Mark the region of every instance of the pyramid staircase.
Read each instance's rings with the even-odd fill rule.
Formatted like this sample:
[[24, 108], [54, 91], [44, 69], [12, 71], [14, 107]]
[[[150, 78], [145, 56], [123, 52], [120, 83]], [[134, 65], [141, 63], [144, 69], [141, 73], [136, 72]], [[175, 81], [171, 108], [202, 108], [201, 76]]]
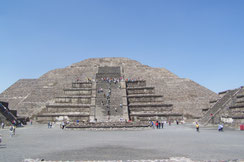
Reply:
[[10, 123], [15, 123], [16, 126], [17, 124], [17, 126], [21, 123], [17, 118], [11, 111], [8, 107], [8, 103], [4, 102], [0, 102], [0, 113], [3, 119], [1, 119], [2, 121], [0, 122], [4, 122], [4, 120], [9, 122]]
[[[96, 113], [96, 117], [95, 117], [97, 122], [104, 122], [108, 121], [113, 122], [117, 122], [121, 120], [127, 120], [128, 118], [128, 113], [127, 106], [123, 104], [123, 99], [125, 96], [125, 88], [122, 88], [124, 83], [121, 79], [121, 71], [120, 67], [99, 67], [98, 72], [96, 75], [96, 110], [95, 108]], [[102, 92], [98, 91], [102, 89]]]

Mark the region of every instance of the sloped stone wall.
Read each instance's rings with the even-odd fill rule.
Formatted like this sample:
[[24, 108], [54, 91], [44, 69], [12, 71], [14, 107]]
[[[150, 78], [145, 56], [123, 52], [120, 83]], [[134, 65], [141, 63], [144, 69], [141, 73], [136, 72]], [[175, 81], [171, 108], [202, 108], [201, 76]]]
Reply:
[[164, 103], [173, 103], [175, 112], [182, 113], [186, 115], [197, 117], [200, 115], [203, 108], [209, 107], [209, 101], [217, 98], [217, 94], [198, 84], [188, 79], [180, 78], [164, 68], [153, 68], [146, 65], [143, 65], [136, 61], [125, 58], [94, 58], [85, 60], [62, 69], [56, 69], [48, 72], [37, 79], [20, 80], [18, 81], [0, 95], [0, 100], [7, 102], [9, 102], [10, 109], [18, 110], [18, 114], [22, 116], [29, 116], [37, 113], [43, 109], [47, 103], [57, 96], [63, 96], [63, 88], [69, 88], [71, 83], [78, 79], [81, 81], [87, 81], [87, 79], [95, 79], [95, 75], [98, 71], [98, 67], [105, 66], [120, 66], [124, 78], [133, 78], [146, 80], [148, 86], [155, 87], [155, 94], [164, 94]]

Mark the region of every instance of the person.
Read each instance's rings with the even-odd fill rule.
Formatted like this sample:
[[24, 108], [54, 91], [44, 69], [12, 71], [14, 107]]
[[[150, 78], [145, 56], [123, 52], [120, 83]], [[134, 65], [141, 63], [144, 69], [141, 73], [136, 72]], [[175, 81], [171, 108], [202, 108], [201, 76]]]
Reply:
[[16, 125], [16, 121], [14, 119], [12, 122], [13, 125]]
[[149, 121], [151, 127], [153, 128], [153, 121]]
[[163, 130], [164, 125], [164, 121], [162, 119], [162, 126], [161, 126]]
[[62, 125], [62, 129], [66, 128], [65, 127], [65, 124], [63, 120]]
[[199, 132], [199, 125], [196, 121], [196, 131]]
[[177, 126], [179, 123], [179, 121], [177, 119], [176, 122]]
[[30, 125], [32, 125], [32, 120], [30, 120]]
[[13, 126], [11, 124], [10, 129], [10, 137], [13, 137]]
[[158, 130], [158, 121], [156, 121], [156, 127]]
[[2, 142], [2, 135], [0, 133], [0, 145]]
[[218, 126], [218, 131], [223, 131], [223, 126], [224, 125], [220, 124]]
[[13, 135], [15, 135], [16, 130], [16, 126], [14, 124], [13, 129]]
[[4, 129], [5, 123], [3, 122], [2, 121], [1, 128]]

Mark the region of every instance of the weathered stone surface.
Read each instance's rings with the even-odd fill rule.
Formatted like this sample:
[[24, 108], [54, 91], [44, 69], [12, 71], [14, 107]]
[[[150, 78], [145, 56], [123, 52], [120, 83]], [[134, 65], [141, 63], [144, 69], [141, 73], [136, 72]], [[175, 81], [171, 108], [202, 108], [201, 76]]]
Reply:
[[211, 105], [205, 113], [203, 108], [204, 115], [201, 120], [200, 122], [201, 122], [206, 125], [209, 124], [216, 124], [223, 123], [224, 125], [239, 128], [242, 123], [243, 125], [244, 121], [244, 88], [242, 87], [236, 89], [224, 91], [219, 93], [219, 99], [214, 102], [210, 101]]
[[[70, 85], [79, 78], [81, 82], [87, 81], [87, 79], [95, 79], [95, 76], [98, 71], [98, 67], [107, 66], [116, 66], [121, 68], [121, 73], [125, 79], [126, 78], [145, 80], [147, 82], [147, 86], [151, 87], [155, 87], [155, 94], [159, 94], [164, 96], [164, 103], [174, 104], [174, 113], [182, 113], [187, 116], [191, 116], [196, 117], [200, 116], [202, 108], [209, 107], [209, 101], [217, 99], [217, 94], [188, 79], [180, 78], [174, 74], [163, 68], [153, 68], [139, 63], [139, 62], [125, 58], [94, 58], [85, 60], [62, 69], [56, 69], [48, 72], [37, 79], [29, 79], [19, 80], [0, 95], [0, 100], [7, 102], [9, 102], [9, 108], [18, 110], [18, 114], [22, 116], [25, 115], [29, 116], [38, 113], [44, 108], [46, 104], [52, 101], [56, 97], [65, 95], [64, 94], [63, 88], [71, 88]], [[79, 87], [79, 85], [73, 85], [73, 88], [91, 88], [91, 84], [84, 87]]]

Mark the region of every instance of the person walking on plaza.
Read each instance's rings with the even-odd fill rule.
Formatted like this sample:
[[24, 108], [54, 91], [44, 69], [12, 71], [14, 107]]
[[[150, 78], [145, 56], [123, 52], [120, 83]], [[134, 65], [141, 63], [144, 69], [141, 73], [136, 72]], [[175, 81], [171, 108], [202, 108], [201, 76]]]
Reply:
[[169, 126], [171, 126], [171, 120], [169, 120], [168, 124], [169, 122]]
[[196, 131], [199, 132], [199, 125], [197, 121], [196, 124]]
[[223, 126], [224, 125], [220, 124], [218, 126], [218, 131], [223, 131]]
[[0, 133], [0, 145], [2, 142], [2, 135]]
[[1, 128], [4, 129], [5, 123], [3, 121], [1, 124]]
[[62, 129], [66, 128], [65, 127], [65, 124], [63, 120], [62, 125]]
[[150, 123], [152, 128], [154, 128], [154, 124], [152, 120]]
[[156, 121], [156, 127], [158, 130], [158, 125], [159, 125], [158, 121]]
[[162, 126], [161, 126], [163, 130], [164, 125], [164, 121], [162, 119]]
[[158, 127], [160, 130], [161, 125], [160, 121], [158, 121]]
[[13, 137], [13, 126], [11, 124], [9, 131], [10, 129], [10, 137]]
[[177, 126], [179, 123], [179, 121], [177, 119], [176, 122]]
[[14, 124], [13, 129], [13, 135], [15, 135], [16, 131], [16, 126]]

